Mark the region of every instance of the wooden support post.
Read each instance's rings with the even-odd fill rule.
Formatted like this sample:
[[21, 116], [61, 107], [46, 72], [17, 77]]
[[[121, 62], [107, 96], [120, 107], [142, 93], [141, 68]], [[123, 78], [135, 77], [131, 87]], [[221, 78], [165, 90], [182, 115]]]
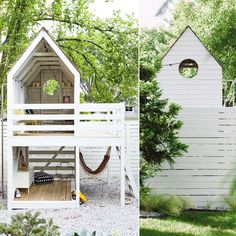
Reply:
[[110, 160], [107, 164], [107, 183], [109, 187], [110, 185]]
[[76, 146], [75, 149], [75, 166], [76, 164], [75, 169], [75, 178], [76, 188], [75, 186], [76, 190], [76, 207], [80, 207], [80, 166], [79, 151], [79, 146]]
[[11, 210], [11, 203], [14, 199], [14, 194], [15, 188], [13, 182], [13, 148], [12, 146], [8, 144], [7, 147], [7, 158], [8, 162], [7, 160], [8, 170], [8, 181], [7, 179], [8, 187], [8, 210]]
[[125, 204], [125, 170], [124, 172], [125, 166], [125, 153], [124, 146], [121, 146], [120, 149], [121, 150], [120, 155], [121, 153], [120, 158], [120, 200], [121, 206], [124, 206]]
[[4, 116], [3, 118], [4, 114], [4, 88], [6, 85], [7, 84], [2, 84], [1, 91], [1, 156], [2, 172], [1, 178], [2, 186], [2, 198], [4, 199], [5, 195], [4, 197]]

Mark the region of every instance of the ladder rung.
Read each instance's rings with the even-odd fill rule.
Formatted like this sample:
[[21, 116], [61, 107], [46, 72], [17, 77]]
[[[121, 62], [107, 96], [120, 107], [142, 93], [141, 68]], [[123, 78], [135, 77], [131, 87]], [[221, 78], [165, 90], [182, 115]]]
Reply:
[[[67, 167], [63, 166], [48, 166], [44, 168], [46, 169], [44, 170], [73, 170], [76, 169], [72, 166], [65, 166]], [[37, 166], [33, 168], [35, 169], [33, 170], [41, 170], [43, 166]]]
[[62, 158], [64, 159], [60, 158], [52, 160], [49, 158], [31, 158], [30, 157], [29, 162], [46, 162], [50, 161], [55, 163], [56, 161], [56, 163], [59, 162], [57, 163], [64, 162], [75, 162], [75, 159], [67, 158]]
[[[41, 155], [42, 154], [51, 154], [49, 155], [54, 154], [59, 150], [32, 150], [28, 152], [30, 153], [29, 154]], [[64, 154], [75, 154], [75, 152], [71, 150], [72, 151], [68, 150], [63, 150], [65, 151], [61, 151], [59, 155]]]

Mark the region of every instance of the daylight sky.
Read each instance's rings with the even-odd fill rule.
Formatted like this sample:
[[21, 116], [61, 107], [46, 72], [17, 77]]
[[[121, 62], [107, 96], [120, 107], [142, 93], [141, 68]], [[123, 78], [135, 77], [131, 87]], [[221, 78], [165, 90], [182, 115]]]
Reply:
[[97, 16], [102, 17], [108, 17], [112, 16], [113, 11], [116, 10], [121, 10], [122, 14], [122, 15], [129, 14], [134, 14], [134, 16], [138, 18], [138, 0], [113, 0], [113, 2], [107, 2], [104, 0], [95, 0], [95, 1], [92, 8]]
[[[106, 0], [95, 0], [93, 7], [91, 8], [97, 16], [105, 18], [108, 17], [112, 16], [113, 11], [116, 10], [120, 10], [122, 14], [122, 15], [129, 14], [134, 14], [135, 17], [139, 18], [139, 23], [141, 27], [157, 27], [161, 25], [165, 24], [165, 19], [169, 20], [171, 19], [171, 15], [170, 10], [173, 5], [174, 1], [175, 2], [179, 0], [113, 0], [113, 2], [106, 2]], [[173, 2], [167, 6], [169, 7], [164, 7], [163, 10], [163, 14], [160, 16], [156, 16], [156, 14], [160, 9], [166, 1], [168, 1]]]
[[153, 27], [157, 27], [161, 25], [165, 24], [165, 20], [168, 20], [168, 22], [171, 18], [171, 14], [170, 10], [173, 6], [174, 3], [178, 1], [179, 0], [171, 0], [172, 4], [171, 2], [168, 7], [164, 7], [163, 12], [163, 14], [159, 16], [156, 16], [156, 14], [167, 0], [139, 0], [139, 18], [140, 26], [143, 27], [149, 27], [149, 28]]

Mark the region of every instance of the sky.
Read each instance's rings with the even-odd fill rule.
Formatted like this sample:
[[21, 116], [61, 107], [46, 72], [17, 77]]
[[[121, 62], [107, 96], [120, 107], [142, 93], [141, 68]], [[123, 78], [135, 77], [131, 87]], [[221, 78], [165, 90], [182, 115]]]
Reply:
[[160, 9], [166, 1], [167, 0], [139, 0], [139, 18], [140, 26], [143, 27], [148, 27], [148, 28], [161, 26], [161, 25], [165, 24], [165, 19], [169, 21], [171, 18], [171, 14], [170, 9], [173, 7], [173, 3], [177, 2], [179, 0], [172, 0], [172, 3], [168, 5], [170, 6], [164, 8], [163, 10], [164, 10], [163, 14], [160, 16], [156, 16], [156, 14]]
[[[139, 23], [141, 27], [157, 27], [161, 25], [165, 24], [165, 19], [170, 20], [171, 16], [170, 9], [173, 4], [170, 4], [169, 7], [164, 7], [164, 12], [165, 13], [160, 16], [156, 16], [156, 14], [161, 7], [162, 7], [166, 0], [113, 0], [113, 2], [106, 2], [106, 0], [95, 0], [95, 2], [92, 8], [92, 9], [97, 16], [105, 18], [108, 17], [112, 16], [112, 14], [113, 10], [117, 10], [119, 9], [123, 15], [128, 14], [132, 14], [139, 19]], [[173, 2], [179, 1], [177, 0], [170, 0]]]
[[134, 14], [134, 16], [138, 18], [138, 0], [113, 0], [113, 2], [107, 2], [104, 0], [95, 0], [95, 1], [92, 8], [97, 16], [105, 18], [108, 17], [112, 16], [113, 11], [116, 10], [121, 10], [122, 15], [130, 14]]

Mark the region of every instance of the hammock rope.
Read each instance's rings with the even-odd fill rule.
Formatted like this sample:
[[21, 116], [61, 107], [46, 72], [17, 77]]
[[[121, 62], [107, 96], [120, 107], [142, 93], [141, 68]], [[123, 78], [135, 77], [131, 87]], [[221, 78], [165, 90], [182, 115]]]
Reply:
[[79, 153], [80, 161], [82, 168], [84, 171], [86, 173], [90, 175], [98, 175], [102, 173], [105, 169], [106, 168], [109, 161], [110, 160], [111, 146], [109, 146], [103, 159], [99, 166], [98, 165], [97, 169], [93, 170], [88, 166], [86, 164], [82, 153], [81, 152]]

